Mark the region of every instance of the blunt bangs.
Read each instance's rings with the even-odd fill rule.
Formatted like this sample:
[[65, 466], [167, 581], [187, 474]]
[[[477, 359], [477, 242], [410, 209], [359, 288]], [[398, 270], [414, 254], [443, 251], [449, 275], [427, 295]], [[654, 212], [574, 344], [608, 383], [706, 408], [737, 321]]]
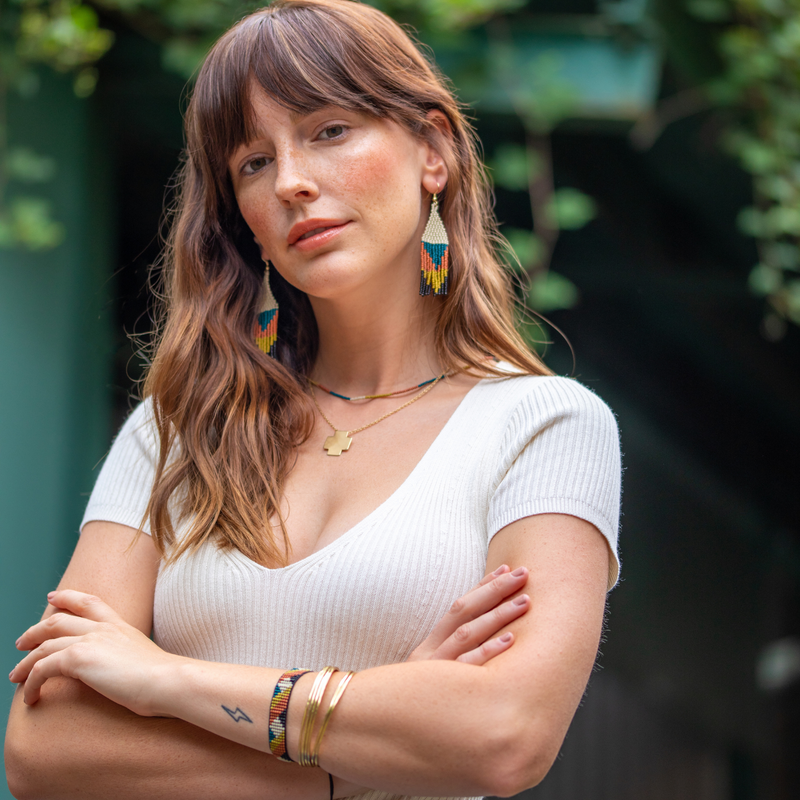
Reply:
[[[432, 69], [397, 25], [372, 8], [353, 3], [347, 18], [334, 6], [280, 1], [241, 21], [215, 44], [201, 69], [193, 97], [195, 129], [199, 142], [220, 179], [227, 168], [227, 160], [238, 147], [257, 138], [256, 114], [250, 97], [259, 88], [271, 99], [297, 114], [308, 114], [328, 105], [380, 117], [390, 117], [418, 135], [423, 128], [424, 115], [432, 108], [441, 108], [443, 87], [434, 93], [419, 92], [432, 76]], [[381, 35], [375, 36], [376, 23]]]

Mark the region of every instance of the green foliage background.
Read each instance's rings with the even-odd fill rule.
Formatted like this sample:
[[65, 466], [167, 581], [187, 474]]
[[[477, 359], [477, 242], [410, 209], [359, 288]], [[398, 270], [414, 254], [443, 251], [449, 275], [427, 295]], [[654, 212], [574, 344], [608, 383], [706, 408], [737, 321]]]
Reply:
[[[694, 96], [724, 114], [726, 125], [724, 145], [753, 177], [753, 203], [739, 214], [740, 228], [756, 239], [760, 258], [749, 276], [750, 290], [766, 299], [765, 329], [778, 340], [789, 323], [800, 324], [800, 258], [797, 245], [800, 234], [800, 0], [682, 0], [681, 10], [695, 24], [694, 39], [707, 45], [711, 58], [692, 57], [701, 68], [688, 71]], [[0, 21], [0, 246], [41, 250], [56, 247], [66, 235], [63, 225], [53, 218], [49, 204], [36, 193], [36, 185], [54, 179], [58, 165], [45, 155], [20, 146], [9, 146], [7, 111], [10, 92], [26, 97], [36, 94], [40, 66], [71, 74], [76, 96], [89, 97], [98, 79], [97, 61], [114, 45], [114, 34], [101, 24], [101, 18], [123, 22], [161, 45], [164, 66], [189, 78], [216, 37], [243, 15], [262, 4], [231, 0], [3, 0]], [[573, 306], [579, 299], [578, 287], [550, 269], [550, 260], [560, 231], [583, 227], [596, 214], [593, 200], [574, 188], [553, 188], [550, 134], [560, 122], [576, 114], [578, 100], [571, 86], [561, 78], [557, 52], [524, 61], [505, 35], [509, 17], [526, 5], [525, 0], [375, 0], [374, 5], [423, 31], [446, 35], [455, 44], [477, 26], [485, 26], [491, 36], [493, 64], [482, 66], [501, 75], [525, 131], [525, 146], [510, 142], [497, 148], [489, 165], [494, 182], [508, 190], [527, 194], [534, 222], [533, 230], [507, 229], [509, 268], [516, 272], [531, 307], [544, 312]], [[661, 22], [661, 33], [672, 53], [687, 53], [686, 28]], [[665, 2], [655, 3], [654, 22], [664, 19]]]

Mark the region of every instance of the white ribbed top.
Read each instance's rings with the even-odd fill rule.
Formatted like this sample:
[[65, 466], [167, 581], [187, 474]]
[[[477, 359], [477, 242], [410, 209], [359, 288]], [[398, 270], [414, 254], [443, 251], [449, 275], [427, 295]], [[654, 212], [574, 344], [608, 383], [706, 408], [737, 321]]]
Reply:
[[[513, 521], [540, 513], [565, 513], [590, 521], [607, 538], [612, 554], [608, 587], [613, 586], [618, 576], [617, 543], [620, 490], [620, 456], [616, 420], [606, 405], [588, 389], [567, 378], [521, 376], [483, 380], [471, 389], [409, 477], [384, 503], [328, 546], [287, 568], [265, 569], [237, 551], [222, 552], [209, 543], [160, 572], [155, 593], [154, 639], [165, 650], [204, 660], [281, 668], [304, 667], [317, 670], [329, 664], [353, 671], [405, 660], [457, 598], [477, 583], [484, 574], [489, 541], [496, 532]], [[139, 527], [152, 483], [156, 449], [149, 401], [136, 408], [118, 436], [101, 471], [83, 521], [106, 520]], [[371, 790], [361, 800], [387, 800], [391, 794]]]

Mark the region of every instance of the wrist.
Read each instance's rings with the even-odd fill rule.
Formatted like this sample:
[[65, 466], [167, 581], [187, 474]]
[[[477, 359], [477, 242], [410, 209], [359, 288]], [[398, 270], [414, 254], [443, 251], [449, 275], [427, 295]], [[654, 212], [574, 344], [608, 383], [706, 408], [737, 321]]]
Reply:
[[290, 698], [287, 711], [286, 744], [287, 752], [292, 761], [297, 762], [299, 754], [299, 743], [303, 717], [311, 689], [317, 674], [316, 672], [309, 672], [298, 679]]
[[192, 687], [197, 679], [198, 667], [202, 667], [202, 662], [180, 656], [165, 653], [165, 657], [158, 665], [153, 668], [148, 685], [148, 705], [150, 709], [149, 716], [186, 719], [181, 713], [181, 708], [186, 694], [191, 693]]

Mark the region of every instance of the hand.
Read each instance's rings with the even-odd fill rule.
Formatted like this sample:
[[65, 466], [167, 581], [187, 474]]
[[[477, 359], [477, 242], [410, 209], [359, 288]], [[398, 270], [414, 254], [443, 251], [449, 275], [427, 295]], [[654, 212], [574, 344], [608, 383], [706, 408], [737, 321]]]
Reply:
[[155, 675], [159, 668], [171, 666], [178, 657], [164, 652], [140, 631], [127, 623], [112, 609], [97, 597], [73, 590], [61, 590], [49, 594], [48, 601], [60, 611], [28, 629], [17, 642], [17, 649], [31, 651], [10, 673], [10, 681], [24, 684], [24, 702], [31, 706], [39, 700], [42, 685], [51, 677], [68, 676], [79, 680], [115, 702], [142, 716], [154, 716], [149, 704], [148, 691], [157, 679]]
[[456, 600], [428, 637], [412, 653], [406, 661], [433, 660], [453, 660], [481, 666], [513, 645], [513, 635], [510, 631], [498, 637], [497, 633], [511, 622], [526, 613], [530, 606], [530, 598], [526, 595], [520, 595], [506, 602], [504, 600], [521, 589], [528, 580], [528, 570], [522, 567], [510, 573], [508, 565], [502, 565], [466, 594]]

